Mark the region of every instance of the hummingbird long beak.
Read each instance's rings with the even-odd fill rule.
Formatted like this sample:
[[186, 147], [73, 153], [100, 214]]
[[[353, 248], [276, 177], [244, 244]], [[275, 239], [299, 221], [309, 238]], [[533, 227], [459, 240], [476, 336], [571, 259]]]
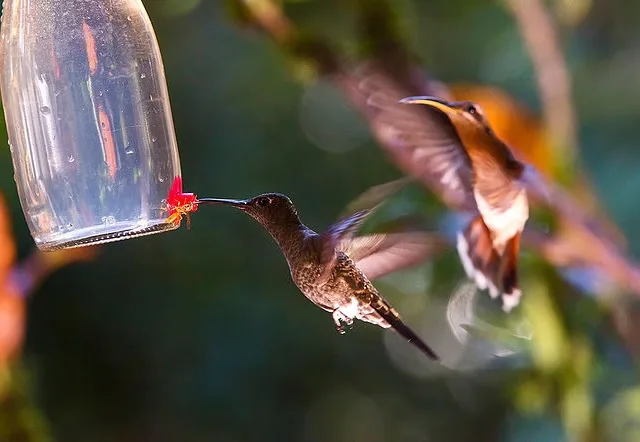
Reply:
[[418, 104], [427, 105], [435, 108], [443, 112], [448, 115], [453, 111], [452, 106], [444, 100], [435, 97], [425, 96], [412, 96], [401, 99], [399, 102], [405, 104]]
[[247, 205], [247, 200], [220, 199], [218, 198], [200, 198], [196, 200], [196, 204], [209, 205], [228, 205], [242, 210], [246, 209]]

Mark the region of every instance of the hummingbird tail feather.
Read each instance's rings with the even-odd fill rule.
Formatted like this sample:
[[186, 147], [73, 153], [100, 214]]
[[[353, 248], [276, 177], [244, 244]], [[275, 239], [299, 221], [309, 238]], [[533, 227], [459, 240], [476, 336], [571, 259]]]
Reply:
[[520, 233], [518, 233], [508, 241], [503, 255], [501, 272], [503, 310], [508, 313], [520, 303], [521, 291], [518, 287], [518, 279], [517, 264], [519, 251]]
[[382, 300], [379, 302], [373, 302], [372, 306], [377, 313], [401, 336], [416, 347], [429, 358], [437, 361], [439, 358], [433, 350], [406, 325], [402, 321], [399, 316], [387, 303]]
[[362, 319], [363, 320], [383, 328], [390, 328], [391, 326], [382, 316], [375, 311], [372, 311], [374, 312], [365, 315]]
[[469, 225], [465, 231], [458, 234], [457, 247], [459, 255], [467, 276], [474, 281], [480, 290], [487, 289], [492, 299], [501, 295], [503, 302], [503, 310], [508, 312], [519, 303], [520, 293], [517, 278], [517, 263], [520, 233], [516, 235], [507, 242], [504, 252], [500, 255], [494, 248], [491, 235], [481, 216], [477, 216]]
[[466, 273], [468, 277], [476, 282], [476, 284], [481, 290], [488, 289], [491, 297], [496, 298], [499, 294], [498, 288], [496, 282], [500, 261], [500, 257], [493, 246], [489, 229], [485, 224], [481, 216], [477, 216], [470, 223], [465, 231], [458, 234], [457, 243], [457, 247], [460, 258]]

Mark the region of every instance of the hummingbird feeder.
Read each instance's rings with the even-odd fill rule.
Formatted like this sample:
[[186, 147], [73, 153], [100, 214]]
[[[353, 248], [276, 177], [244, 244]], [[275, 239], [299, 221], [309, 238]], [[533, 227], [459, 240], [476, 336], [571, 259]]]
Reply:
[[176, 179], [182, 175], [161, 54], [151, 23], [141, 0], [4, 0], [0, 33], [0, 88], [19, 199], [33, 239], [42, 251], [108, 242], [175, 229], [180, 223], [167, 217], [167, 198]]

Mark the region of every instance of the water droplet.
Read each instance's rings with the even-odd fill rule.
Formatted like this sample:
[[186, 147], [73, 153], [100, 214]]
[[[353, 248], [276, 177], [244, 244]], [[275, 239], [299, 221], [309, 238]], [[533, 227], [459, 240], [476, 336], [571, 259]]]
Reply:
[[152, 143], [154, 143], [158, 140], [156, 139], [158, 138], [154, 137], [151, 139]]
[[41, 113], [46, 115], [50, 113], [51, 111], [51, 110], [48, 106], [44, 106], [44, 105], [40, 107], [40, 109]]
[[145, 73], [141, 73], [140, 76], [141, 79], [143, 79], [147, 76], [146, 75]]
[[131, 15], [130, 17], [129, 15], [126, 17], [127, 21], [132, 21]]
[[158, 175], [158, 179], [161, 183], [164, 182], [165, 179], [164, 178], [162, 175]]
[[67, 159], [69, 163], [73, 163], [75, 161], [75, 157], [74, 156], [70, 154]]
[[71, 229], [73, 228], [73, 224], [72, 223], [68, 223], [66, 227], [68, 228], [66, 229]]
[[125, 153], [126, 155], [130, 155], [134, 153], [133, 149], [128, 147], [128, 148], [125, 149]]

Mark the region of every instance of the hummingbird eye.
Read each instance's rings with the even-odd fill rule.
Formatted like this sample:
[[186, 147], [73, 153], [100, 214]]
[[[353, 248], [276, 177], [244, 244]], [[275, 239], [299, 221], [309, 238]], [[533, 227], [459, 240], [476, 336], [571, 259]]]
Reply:
[[476, 120], [479, 122], [484, 123], [484, 115], [482, 109], [477, 105], [471, 102], [468, 102], [464, 108], [466, 112]]
[[261, 197], [256, 200], [257, 205], [264, 207], [270, 204], [271, 200], [269, 198], [265, 197]]

